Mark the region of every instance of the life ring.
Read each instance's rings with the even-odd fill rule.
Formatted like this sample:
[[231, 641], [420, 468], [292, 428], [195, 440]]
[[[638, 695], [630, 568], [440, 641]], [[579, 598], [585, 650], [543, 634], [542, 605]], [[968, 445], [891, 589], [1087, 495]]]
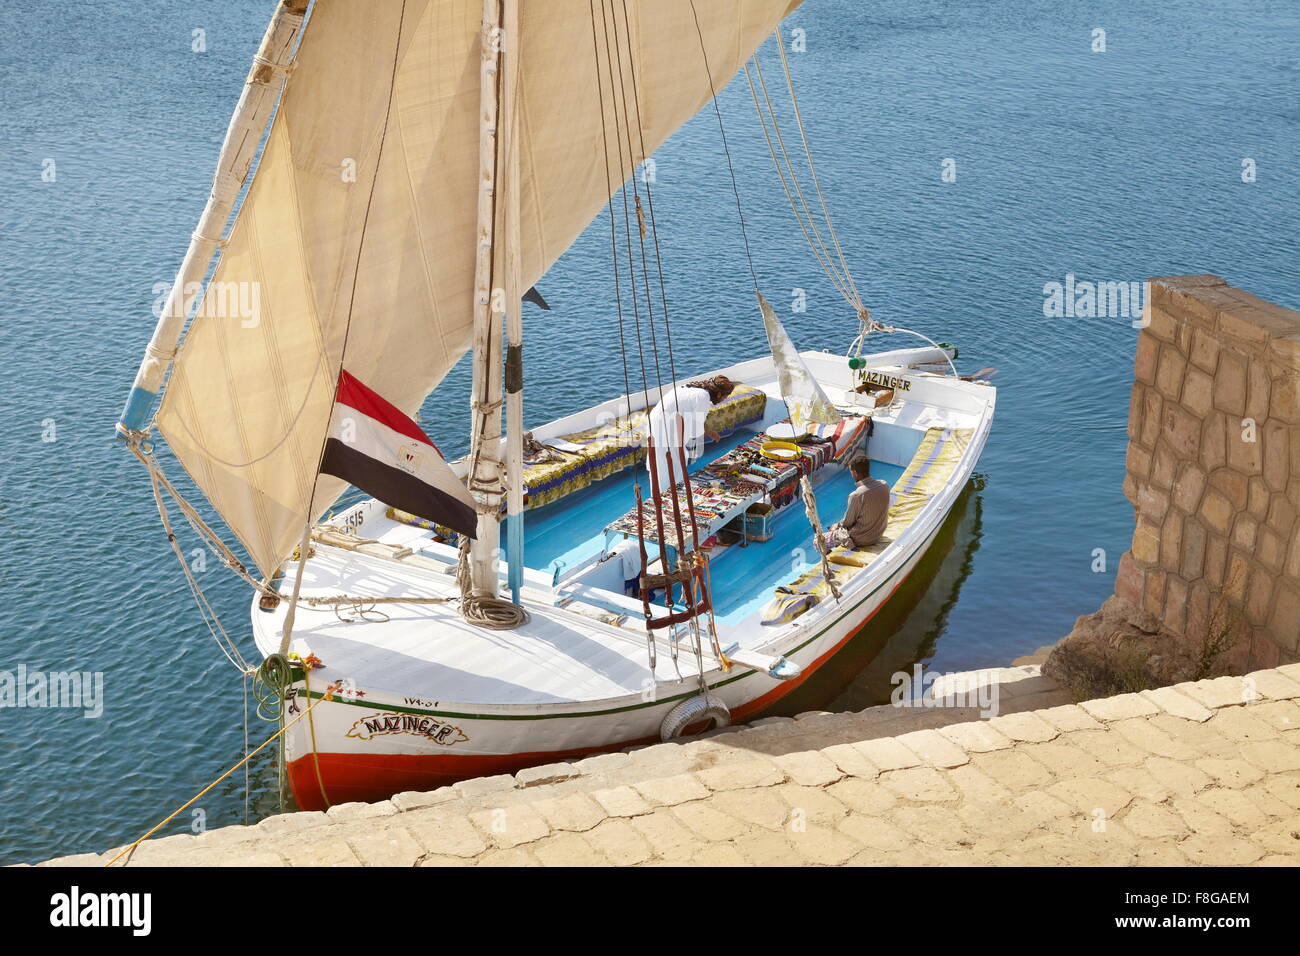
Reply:
[[682, 701], [673, 708], [663, 720], [660, 730], [661, 741], [666, 742], [680, 737], [686, 728], [707, 720], [712, 722], [712, 729], [729, 726], [731, 722], [729, 708], [721, 699], [711, 694], [699, 694]]
[[791, 442], [775, 440], [770, 440], [763, 443], [760, 447], [760, 454], [766, 458], [785, 463], [795, 461], [801, 457], [802, 452], [798, 445]]

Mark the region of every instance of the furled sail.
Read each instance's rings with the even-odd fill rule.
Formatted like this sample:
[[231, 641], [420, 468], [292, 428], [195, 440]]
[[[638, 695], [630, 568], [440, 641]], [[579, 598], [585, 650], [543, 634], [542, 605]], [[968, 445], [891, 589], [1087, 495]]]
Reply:
[[[275, 569], [299, 540], [305, 519], [319, 517], [345, 488], [342, 480], [316, 474], [344, 351], [349, 369], [411, 415], [470, 345], [476, 233], [482, 0], [316, 0], [255, 177], [173, 369], [155, 422], [180, 460], [264, 573]], [[537, 281], [598, 213], [608, 196], [603, 143], [635, 145], [635, 157], [610, 145], [611, 180], [625, 182], [644, 145], [650, 153], [726, 84], [797, 0], [528, 0], [520, 13], [521, 282], [525, 289]], [[616, 92], [638, 109], [611, 110]], [[624, 118], [640, 114], [641, 132], [627, 130]]]
[[807, 433], [810, 423], [835, 424], [843, 418], [830, 401], [798, 352], [792, 340], [767, 300], [759, 293], [757, 297], [762, 314], [772, 356], [778, 375], [778, 384], [797, 434]]

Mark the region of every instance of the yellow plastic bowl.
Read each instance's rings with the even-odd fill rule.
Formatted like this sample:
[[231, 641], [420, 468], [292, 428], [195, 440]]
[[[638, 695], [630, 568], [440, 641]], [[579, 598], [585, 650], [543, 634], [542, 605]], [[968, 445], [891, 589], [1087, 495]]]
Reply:
[[763, 443], [760, 447], [760, 454], [767, 459], [785, 463], [793, 462], [801, 457], [800, 447], [791, 442], [775, 440], [770, 440]]

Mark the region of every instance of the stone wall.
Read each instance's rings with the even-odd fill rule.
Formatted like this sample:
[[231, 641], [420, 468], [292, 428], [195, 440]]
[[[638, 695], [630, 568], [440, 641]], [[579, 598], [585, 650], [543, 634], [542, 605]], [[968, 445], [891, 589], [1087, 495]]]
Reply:
[[[851, 714], [814, 712], [719, 729], [687, 742], [665, 743], [461, 782], [429, 792], [406, 792], [374, 804], [354, 803], [268, 817], [253, 826], [233, 825], [194, 835], [184, 831], [130, 846], [54, 859], [39, 865], [55, 867], [154, 866], [378, 866], [842, 865], [866, 866], [1297, 865], [1300, 850], [1300, 663], [1262, 671], [1074, 704], [1031, 666], [946, 676], [957, 697], [906, 706], [882, 705]], [[961, 690], [989, 683], [998, 715], [985, 720]]]
[[[1228, 285], [1215, 275], [1154, 278], [1148, 283], [1148, 325], [1139, 332], [1129, 418], [1125, 493], [1135, 509], [1137, 523], [1131, 547], [1119, 564], [1114, 596], [1097, 613], [1083, 617], [1049, 659], [1044, 671], [1069, 681], [1071, 669], [1101, 664], [1119, 672], [1141, 670], [1148, 681], [1163, 682], [1245, 671], [1300, 659], [1300, 342], [1300, 312], [1281, 307]], [[1116, 666], [1113, 657], [1126, 647], [1145, 651]]]

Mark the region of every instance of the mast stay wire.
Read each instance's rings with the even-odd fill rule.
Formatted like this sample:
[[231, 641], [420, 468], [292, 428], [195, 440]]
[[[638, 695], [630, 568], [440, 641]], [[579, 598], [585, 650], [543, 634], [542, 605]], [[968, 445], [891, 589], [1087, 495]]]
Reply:
[[[623, 369], [629, 424], [632, 412], [632, 397], [623, 301], [614, 182], [610, 174], [611, 158], [603, 77], [601, 73], [600, 38], [597, 34], [595, 0], [588, 0], [592, 28], [593, 56], [601, 117], [603, 155], [608, 199], [607, 208], [610, 226], [610, 253], [614, 283], [615, 304], [619, 330], [620, 355]], [[605, 56], [611, 95], [609, 105], [615, 124], [615, 137], [618, 154], [617, 162], [620, 173], [624, 168], [621, 138], [617, 136], [618, 119], [617, 100], [614, 94], [613, 62], [609, 52], [609, 32], [605, 0], [601, 0], [601, 29], [604, 38]], [[644, 343], [636, 301], [635, 276], [628, 275], [631, 288], [635, 337], [641, 376], [641, 394], [648, 405], [650, 395]], [[647, 645], [650, 671], [654, 672], [657, 662], [657, 647], [652, 633], [647, 627]], [[632, 467], [629, 475], [636, 507], [640, 509], [641, 491], [637, 476], [638, 468]], [[625, 233], [630, 235], [625, 187], [621, 186]], [[629, 271], [633, 267], [629, 250]], [[633, 440], [629, 427], [628, 441]]]
[[[811, 250], [829, 279], [849, 305], [857, 312], [862, 327], [849, 348], [849, 354], [860, 357], [867, 337], [873, 331], [910, 334], [924, 340], [942, 353], [954, 377], [960, 377], [948, 352], [927, 336], [910, 329], [885, 324], [873, 319], [863, 302], [845, 255], [820, 181], [808, 136], [799, 106], [780, 24], [773, 33], [781, 63], [796, 127], [808, 167], [808, 171], [834, 255], [826, 244], [805, 196], [799, 177], [786, 147], [757, 53], [752, 56], [753, 74], [747, 62], [745, 69], [756, 111], [767, 145], [792, 211]], [[763, 103], [758, 99], [761, 88]]]
[[[675, 401], [676, 371], [662, 257], [650, 181], [645, 179], [645, 202], [643, 206], [641, 184], [637, 183], [638, 144], [642, 163], [646, 157], [629, 13], [626, 2], [601, 0], [601, 28], [610, 92], [608, 113], [600, 70], [601, 38], [596, 34], [594, 2], [588, 2], [593, 24], [593, 41], [597, 71], [611, 223], [611, 256], [615, 270], [616, 304], [620, 318], [620, 347], [626, 367], [627, 341], [622, 329], [622, 276], [618, 264], [619, 256], [613, 181], [610, 175], [611, 154], [607, 132], [610, 114], [614, 120], [618, 167], [623, 183], [620, 187], [627, 272], [637, 346], [641, 362], [643, 394], [648, 399], [652, 385], [645, 361], [646, 346], [640, 321], [640, 296], [644, 296], [655, 391], [661, 405], [667, 398], [663, 376], [664, 353], [660, 344], [659, 320], [664, 323], [663, 336], [672, 393]], [[688, 627], [703, 688], [702, 636], [699, 621], [692, 619]], [[647, 232], [653, 248], [660, 306], [658, 317], [652, 292]], [[641, 488], [634, 468], [632, 482], [638, 510], [641, 506]], [[652, 634], [647, 626], [651, 669], [653, 673], [656, 658]], [[670, 505], [680, 523], [680, 504], [674, 489]], [[632, 245], [632, 205], [637, 218], [636, 249]], [[657, 484], [654, 493], [657, 508], [663, 508]], [[670, 587], [664, 592], [671, 614], [672, 596]], [[637, 128], [637, 143], [633, 142], [631, 128], [634, 121]], [[661, 546], [660, 560], [665, 572], [669, 572]], [[630, 413], [630, 377], [625, 370], [625, 384], [628, 388]], [[627, 44], [627, 67], [623, 58], [623, 43]], [[617, 9], [621, 4], [623, 14], [621, 23]], [[672, 643], [674, 661], [678, 644]], [[638, 258], [641, 275], [638, 283]]]
[[[808, 165], [809, 173], [826, 226], [826, 230], [833, 244], [840, 268], [846, 284], [852, 295], [850, 303], [861, 312], [865, 311], [857, 286], [844, 254], [834, 222], [820, 182], [811, 148], [798, 104], [788, 57], [785, 50], [782, 32], [778, 23], [774, 34], [785, 80], [790, 95], [792, 111]], [[756, 71], [762, 81], [761, 65], [756, 55], [754, 61]], [[776, 115], [773, 110], [772, 115], [774, 129], [778, 129], [776, 125]], [[816, 222], [810, 214], [810, 221], [816, 230]], [[766, 84], [763, 95], [767, 96]]]
[[[626, 0], [622, 0], [623, 30], [627, 45], [627, 71], [630, 75], [633, 107], [629, 108], [626, 77], [622, 54], [623, 39], [619, 35], [618, 5], [611, 4], [610, 12], [614, 30], [614, 53], [617, 65], [624, 123], [623, 127], [629, 162], [628, 168], [638, 222], [637, 237], [640, 256], [642, 288], [644, 292], [656, 372], [659, 383], [659, 404], [663, 405], [665, 396], [660, 370], [662, 356], [660, 349], [645, 241], [647, 230], [652, 233], [665, 342], [668, 354], [669, 397], [679, 418], [680, 414], [676, 372], [657, 226], [653, 214], [652, 191], [648, 177], [643, 182], [651, 219], [647, 226], [646, 210], [641, 201], [641, 185], [637, 181], [637, 152], [632, 141], [632, 126], [636, 125], [642, 168], [646, 159], [638, 86], [635, 72], [630, 21]], [[702, 639], [696, 618], [690, 618], [688, 628], [697, 660], [697, 673], [701, 680], [702, 690], [708, 690], [703, 681]], [[671, 507], [676, 521], [681, 522], [680, 503], [673, 482]], [[695, 603], [693, 591], [683, 583], [683, 596], [691, 606]], [[662, 540], [660, 546], [660, 564], [666, 573], [669, 569]], [[676, 640], [671, 643], [671, 655], [676, 668], [678, 647]], [[672, 586], [666, 588], [666, 604], [672, 608]], [[654, 490], [656, 507], [662, 509], [662, 501], [658, 499], [658, 481]], [[689, 496], [689, 475], [684, 473], [682, 479]], [[647, 627], [647, 639], [653, 641], [652, 632]], [[666, 454], [673, 455], [670, 444]], [[649, 448], [647, 453], [653, 455], [655, 449]], [[651, 434], [647, 418], [647, 435]]]
[[[631, 119], [628, 109], [617, 14], [607, 0], [601, 0], [606, 62], [609, 75], [620, 174], [626, 171], [629, 179], [620, 188], [631, 302], [639, 349], [643, 349], [641, 335], [639, 295], [637, 288], [636, 266], [633, 252], [631, 228], [631, 210], [628, 204], [627, 185], [631, 185], [636, 204], [639, 209], [639, 192], [636, 181], [636, 161], [629, 130], [625, 130], [625, 136], [617, 135], [622, 127], [630, 127]], [[652, 303], [649, 294], [647, 279], [646, 324], [650, 334], [650, 346], [656, 390], [660, 404], [664, 399], [664, 388], [661, 359]], [[642, 252], [642, 272], [645, 273], [644, 236], [638, 216], [638, 235]], [[610, 22], [613, 26], [613, 54], [610, 47]], [[647, 380], [645, 394], [648, 408], [649, 384]], [[617, 65], [618, 83], [616, 88], [614, 72]], [[625, 165], [624, 158], [625, 140], [627, 151]], [[622, 101], [622, 112], [620, 117], [620, 93]]]
[[709, 65], [708, 56], [694, 0], [690, 0], [692, 13], [711, 93], [711, 102], [714, 108], [735, 201], [744, 248], [749, 271], [755, 292], [759, 292], [759, 285], [754, 265], [746, 227], [744, 215], [724, 125], [717, 98], [717, 92]]
[[[670, 381], [675, 383], [677, 379], [662, 258], [653, 201], [653, 189], [648, 178], [643, 180], [649, 221], [649, 231], [653, 244], [661, 306], [668, 357]], [[631, 54], [631, 36], [627, 0], [622, 0], [624, 29], [628, 39], [628, 71], [630, 75], [633, 106], [636, 119], [635, 125], [642, 165], [647, 159], [638, 85], [635, 69], [635, 61]], [[650, 300], [648, 268], [645, 261], [644, 235], [646, 229], [640, 230], [643, 271], [643, 283], [646, 288], [648, 308]], [[644, 216], [641, 209], [639, 190], [634, 172], [632, 183], [640, 222], [644, 223]], [[632, 123], [628, 123], [628, 142], [629, 154], [634, 156], [631, 141]], [[624, 111], [627, 115], [626, 96], [624, 92]], [[620, 54], [620, 78], [622, 73]]]
[[[833, 261], [808, 206], [775, 119], [775, 112], [756, 56], [753, 61], [754, 73], [749, 62], [744, 67], [761, 128], [778, 176], [792, 211], [808, 245], [828, 279], [840, 294], [860, 314], [863, 307], [851, 277], [845, 275]], [[758, 87], [762, 87], [765, 105], [759, 101]], [[769, 113], [773, 128], [769, 132]], [[755, 71], [759, 78], [756, 86], [754, 75]], [[779, 144], [781, 155], [776, 152]]]
[[[665, 402], [662, 361], [645, 245], [647, 227], [636, 174], [637, 159], [631, 136], [632, 116], [628, 104], [626, 73], [624, 69], [617, 7], [602, 0], [602, 25], [605, 31], [606, 57], [610, 72], [611, 98], [617, 131], [622, 128], [623, 136], [617, 138], [620, 172], [627, 172], [627, 180], [621, 188], [628, 263], [628, 278], [634, 315], [637, 319], [638, 346], [641, 347], [636, 266], [632, 248], [631, 217], [627, 201], [627, 187], [630, 182], [637, 215], [637, 236], [650, 342], [659, 406]], [[644, 163], [644, 135], [641, 129], [629, 17], [624, 3], [624, 32], [628, 48], [628, 69], [632, 71], [633, 98], [637, 106], [636, 124]], [[660, 300], [664, 303], [665, 343], [669, 349], [670, 390], [675, 409], [677, 404], [675, 363], [671, 353], [671, 335], [667, 321], [666, 295], [662, 281], [662, 266], [659, 262]], [[647, 619], [647, 637], [652, 671], [657, 658], [652, 630]], [[664, 545], [661, 540], [659, 560], [664, 572], [669, 572]], [[634, 469], [633, 483], [637, 509], [641, 508], [641, 495]], [[656, 481], [652, 493], [656, 508], [663, 509]], [[674, 513], [680, 521], [679, 503], [674, 489], [671, 493]], [[692, 632], [697, 657], [702, 657], [699, 634]], [[670, 645], [672, 659], [676, 665], [678, 647], [674, 640]], [[665, 590], [666, 603], [671, 610], [672, 588]], [[610, 23], [613, 27], [613, 54], [609, 48]], [[613, 70], [618, 70], [618, 87], [615, 91]], [[657, 230], [653, 221], [656, 253], [658, 258]], [[647, 415], [651, 413], [646, 382]], [[647, 179], [645, 183], [649, 205], [650, 185]], [[623, 161], [625, 144], [627, 152], [627, 165]], [[647, 437], [651, 421], [647, 418]], [[608, 8], [609, 20], [604, 20]], [[702, 680], [702, 665], [698, 670]]]
[[817, 174], [811, 148], [798, 106], [782, 33], [779, 23], [773, 34], [779, 54], [797, 128], [827, 234], [834, 247], [834, 255], [828, 246], [806, 197], [798, 174], [785, 143], [757, 52], [744, 67], [755, 109], [767, 146], [792, 212], [811, 250], [828, 279], [857, 315], [863, 327], [859, 340], [870, 330], [884, 328], [871, 319], [869, 311], [863, 303], [845, 256]]
[[[657, 370], [660, 359], [645, 242], [647, 228], [636, 175], [635, 153], [631, 139], [632, 115], [628, 108], [620, 43], [617, 35], [618, 25], [617, 8], [611, 8], [615, 29], [615, 49], [617, 57], [631, 171], [631, 181], [638, 218], [638, 236], [642, 269], [642, 278]], [[669, 368], [671, 396], [677, 420], [681, 418], [677, 386], [677, 379], [661, 253], [653, 207], [651, 183], [647, 177], [644, 183], [650, 216], [649, 230], [652, 235]], [[627, 1], [622, 0], [624, 33], [626, 37], [633, 106], [642, 164], [646, 160], [644, 134]], [[701, 691], [707, 694], [708, 686], [704, 675], [703, 654], [703, 634], [697, 613], [687, 619], [687, 631], [691, 638]], [[676, 490], [671, 463], [674, 453], [672, 439], [668, 439], [666, 450], [669, 466], [671, 504], [675, 524], [682, 525], [681, 503]], [[688, 508], [693, 514], [692, 493], [685, 447], [678, 447], [682, 469], [681, 478]], [[682, 581], [684, 599], [689, 607], [696, 607], [695, 578], [688, 578]], [[698, 552], [692, 555], [678, 554], [679, 570], [683, 563], [702, 561]], [[712, 645], [719, 658], [725, 661], [715, 631], [712, 635]], [[662, 540], [660, 546], [660, 562], [665, 572], [669, 572]], [[672, 588], [670, 584], [666, 589], [666, 605], [672, 607]], [[685, 551], [687, 541], [679, 533], [679, 546]], [[674, 428], [673, 419], [668, 419], [669, 430]], [[676, 641], [672, 645], [676, 664]], [[712, 602], [706, 590], [703, 597]], [[660, 403], [665, 399], [660, 388]], [[662, 501], [657, 501], [656, 506], [662, 509]], [[658, 497], [658, 480], [654, 489]], [[647, 454], [655, 454], [651, 447]]]

